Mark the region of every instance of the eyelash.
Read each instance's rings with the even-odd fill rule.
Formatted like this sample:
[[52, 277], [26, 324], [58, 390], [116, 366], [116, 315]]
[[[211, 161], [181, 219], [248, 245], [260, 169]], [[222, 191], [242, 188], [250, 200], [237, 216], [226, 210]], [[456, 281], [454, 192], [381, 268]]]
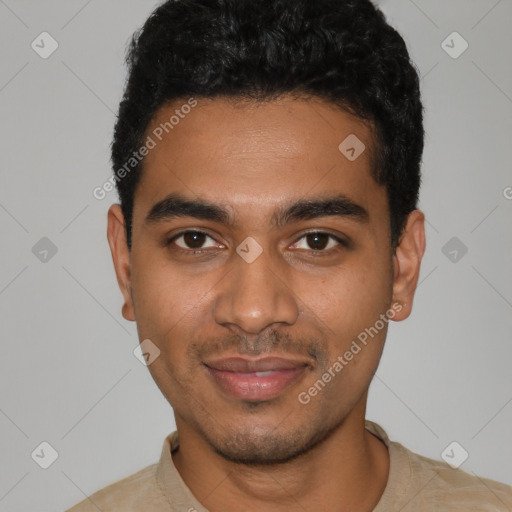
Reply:
[[[328, 232], [318, 231], [311, 231], [304, 234], [295, 241], [294, 245], [304, 238], [309, 235], [325, 235], [339, 243], [339, 246], [327, 250], [323, 249], [317, 250], [311, 249], [307, 252], [315, 253], [315, 257], [329, 256], [333, 251], [337, 252], [341, 246], [344, 248], [349, 248], [348, 242]], [[205, 232], [200, 230], [186, 230], [175, 235], [165, 241], [165, 246], [168, 247], [176, 240], [182, 236], [191, 233], [204, 235], [214, 240], [212, 236]], [[176, 245], [172, 250], [183, 253], [189, 256], [204, 254], [211, 252], [209, 249], [185, 249]]]

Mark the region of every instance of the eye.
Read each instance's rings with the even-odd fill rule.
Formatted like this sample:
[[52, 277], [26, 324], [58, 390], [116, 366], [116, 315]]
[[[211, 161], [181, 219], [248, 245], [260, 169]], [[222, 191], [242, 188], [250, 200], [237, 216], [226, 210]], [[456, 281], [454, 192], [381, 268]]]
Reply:
[[[202, 231], [190, 230], [178, 234], [168, 240], [167, 245], [173, 243], [180, 248], [184, 250], [191, 251], [199, 251], [199, 252], [203, 249], [217, 246], [215, 240], [210, 236]], [[206, 239], [209, 239], [213, 241], [213, 245], [204, 246]]]
[[[214, 238], [202, 231], [196, 230], [188, 230], [175, 235], [165, 242], [167, 246], [175, 245], [174, 249], [183, 252], [193, 254], [208, 253], [206, 249], [217, 248], [225, 248], [222, 244], [217, 243]], [[336, 236], [329, 233], [316, 231], [307, 233], [298, 239], [292, 247], [295, 249], [305, 250], [316, 255], [322, 255], [334, 252], [342, 246], [348, 248], [348, 243]], [[208, 239], [212, 242], [207, 246]]]
[[304, 235], [294, 244], [294, 248], [309, 250], [315, 252], [328, 252], [337, 246], [341, 246], [348, 247], [347, 243], [343, 240], [329, 233], [321, 232], [311, 232]]

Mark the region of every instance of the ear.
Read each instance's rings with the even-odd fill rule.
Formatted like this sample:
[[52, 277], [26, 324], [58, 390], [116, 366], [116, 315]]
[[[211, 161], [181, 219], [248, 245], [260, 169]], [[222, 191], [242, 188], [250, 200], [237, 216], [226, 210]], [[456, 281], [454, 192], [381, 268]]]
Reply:
[[128, 248], [126, 236], [125, 219], [119, 204], [112, 204], [108, 211], [108, 221], [107, 236], [115, 269], [117, 280], [124, 299], [124, 303], [122, 309], [122, 315], [127, 320], [135, 321], [135, 315], [132, 296], [131, 277], [130, 252]]
[[399, 321], [406, 319], [411, 313], [413, 300], [419, 276], [421, 262], [426, 246], [424, 224], [425, 216], [420, 210], [415, 210], [409, 214], [407, 222], [393, 257], [394, 278], [393, 283], [393, 303], [398, 303], [402, 307], [396, 309], [396, 313], [392, 320]]

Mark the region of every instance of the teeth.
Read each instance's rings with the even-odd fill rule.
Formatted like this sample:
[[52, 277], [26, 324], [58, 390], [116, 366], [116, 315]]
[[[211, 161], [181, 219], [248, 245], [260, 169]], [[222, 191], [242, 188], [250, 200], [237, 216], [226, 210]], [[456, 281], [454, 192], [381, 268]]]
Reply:
[[254, 374], [258, 377], [264, 377], [272, 375], [275, 372], [271, 371], [259, 371], [261, 372], [257, 372]]

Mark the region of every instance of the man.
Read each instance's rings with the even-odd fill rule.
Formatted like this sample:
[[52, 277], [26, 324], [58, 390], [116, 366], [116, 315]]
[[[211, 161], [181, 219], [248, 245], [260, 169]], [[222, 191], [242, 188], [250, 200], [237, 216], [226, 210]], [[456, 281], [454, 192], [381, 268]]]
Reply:
[[130, 72], [114, 135], [112, 158], [121, 204], [109, 208], [108, 237], [118, 282], [124, 298], [123, 317], [136, 322], [142, 351], [154, 380], [173, 408], [178, 429], [164, 441], [161, 461], [94, 494], [70, 510], [74, 511], [318, 511], [503, 511], [512, 509], [512, 489], [411, 452], [389, 438], [377, 424], [364, 420], [368, 389], [381, 357], [390, 320], [401, 321], [410, 315], [425, 245], [424, 215], [417, 207], [423, 139], [422, 112], [418, 78], [402, 39], [369, 0], [173, 0], [159, 6], [133, 40], [128, 58]]

